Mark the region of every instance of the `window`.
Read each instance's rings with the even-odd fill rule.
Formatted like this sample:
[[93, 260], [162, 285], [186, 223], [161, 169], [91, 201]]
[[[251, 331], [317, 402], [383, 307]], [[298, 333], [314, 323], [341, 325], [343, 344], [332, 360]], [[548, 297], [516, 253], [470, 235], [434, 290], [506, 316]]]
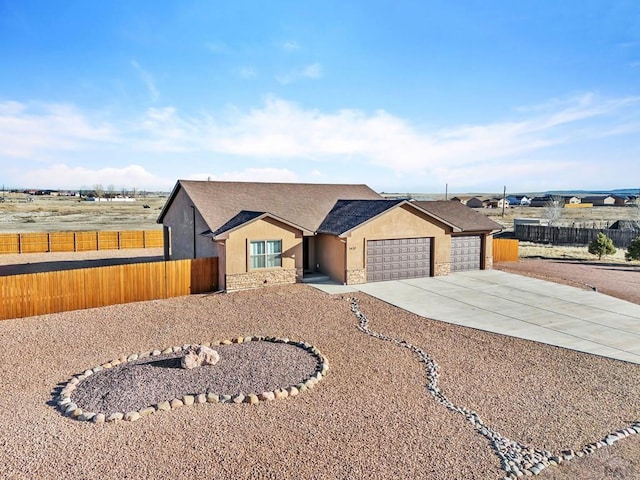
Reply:
[[269, 268], [282, 267], [282, 240], [267, 240], [265, 241], [250, 241], [250, 268], [252, 269]]

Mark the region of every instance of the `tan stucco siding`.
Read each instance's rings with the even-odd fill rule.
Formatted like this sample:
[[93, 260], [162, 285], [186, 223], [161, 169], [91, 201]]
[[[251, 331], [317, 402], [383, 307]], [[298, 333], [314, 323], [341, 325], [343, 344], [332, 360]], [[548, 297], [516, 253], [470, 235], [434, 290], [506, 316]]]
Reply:
[[[171, 259], [174, 260], [198, 257], [199, 258], [216, 256], [216, 248], [208, 237], [205, 237], [199, 234], [209, 229], [197, 209], [191, 208], [193, 204], [184, 190], [180, 189], [170, 206], [163, 219], [163, 225], [170, 228], [171, 250]], [[194, 250], [194, 230], [195, 232], [195, 253]], [[194, 216], [195, 218], [195, 229], [194, 226]]]
[[303, 264], [302, 249], [302, 232], [270, 218], [264, 218], [248, 224], [231, 233], [225, 243], [226, 247], [226, 275], [245, 273], [249, 272], [249, 245], [251, 241], [266, 240], [282, 240], [282, 269], [292, 270], [301, 269]]
[[345, 273], [345, 264], [346, 245], [344, 239], [340, 239], [334, 236], [324, 234], [320, 234], [315, 237], [315, 258], [318, 271], [330, 276], [333, 280], [344, 284], [346, 280]]
[[483, 253], [484, 255], [482, 267], [484, 269], [489, 269], [493, 268], [493, 236], [490, 232], [489, 234], [483, 233]]
[[449, 233], [451, 229], [409, 206], [403, 206], [394, 209], [352, 231], [347, 238], [347, 270], [356, 270], [366, 268], [366, 240], [377, 240], [403, 238], [410, 238], [429, 237], [433, 238], [433, 264], [437, 266], [442, 263], [449, 264], [450, 260], [451, 241]]

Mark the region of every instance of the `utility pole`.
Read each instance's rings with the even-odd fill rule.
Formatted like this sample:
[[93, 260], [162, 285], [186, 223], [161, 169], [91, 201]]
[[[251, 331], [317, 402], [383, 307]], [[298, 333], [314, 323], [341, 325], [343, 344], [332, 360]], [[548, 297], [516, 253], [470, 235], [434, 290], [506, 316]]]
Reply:
[[448, 200], [448, 183], [446, 183], [445, 186], [445, 200]]
[[502, 218], [504, 218], [505, 213], [506, 195], [506, 186], [504, 186], [503, 194], [502, 211]]

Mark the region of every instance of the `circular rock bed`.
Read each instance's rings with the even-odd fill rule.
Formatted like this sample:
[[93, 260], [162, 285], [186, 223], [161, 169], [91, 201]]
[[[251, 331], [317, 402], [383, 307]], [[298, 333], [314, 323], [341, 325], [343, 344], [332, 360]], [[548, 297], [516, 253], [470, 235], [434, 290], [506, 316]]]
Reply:
[[76, 419], [98, 423], [122, 420], [134, 421], [153, 413], [177, 408], [187, 405], [207, 403], [255, 403], [294, 396], [315, 386], [329, 370], [326, 358], [312, 345], [283, 338], [269, 337], [239, 337], [234, 339], [201, 344], [215, 349], [221, 355], [218, 363], [191, 369], [181, 368], [181, 357], [192, 345], [171, 347], [121, 357], [88, 370], [71, 378], [55, 398], [57, 406], [65, 415]]

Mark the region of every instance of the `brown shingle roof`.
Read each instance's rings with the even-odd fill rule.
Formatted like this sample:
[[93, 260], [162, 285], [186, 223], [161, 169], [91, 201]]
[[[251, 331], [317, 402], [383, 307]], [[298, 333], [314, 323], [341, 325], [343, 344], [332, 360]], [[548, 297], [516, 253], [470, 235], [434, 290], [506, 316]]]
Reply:
[[502, 226], [490, 219], [486, 216], [456, 201], [448, 201], [419, 201], [413, 202], [419, 207], [432, 215], [458, 227], [463, 231], [490, 231], [502, 229]]
[[158, 219], [158, 223], [162, 223], [163, 218], [177, 192], [182, 188], [190, 198], [211, 230], [215, 231], [244, 210], [249, 211], [270, 213], [312, 232], [316, 231], [324, 219], [339, 199], [381, 199], [382, 197], [365, 185], [332, 184], [271, 183], [198, 181], [179, 180]]

